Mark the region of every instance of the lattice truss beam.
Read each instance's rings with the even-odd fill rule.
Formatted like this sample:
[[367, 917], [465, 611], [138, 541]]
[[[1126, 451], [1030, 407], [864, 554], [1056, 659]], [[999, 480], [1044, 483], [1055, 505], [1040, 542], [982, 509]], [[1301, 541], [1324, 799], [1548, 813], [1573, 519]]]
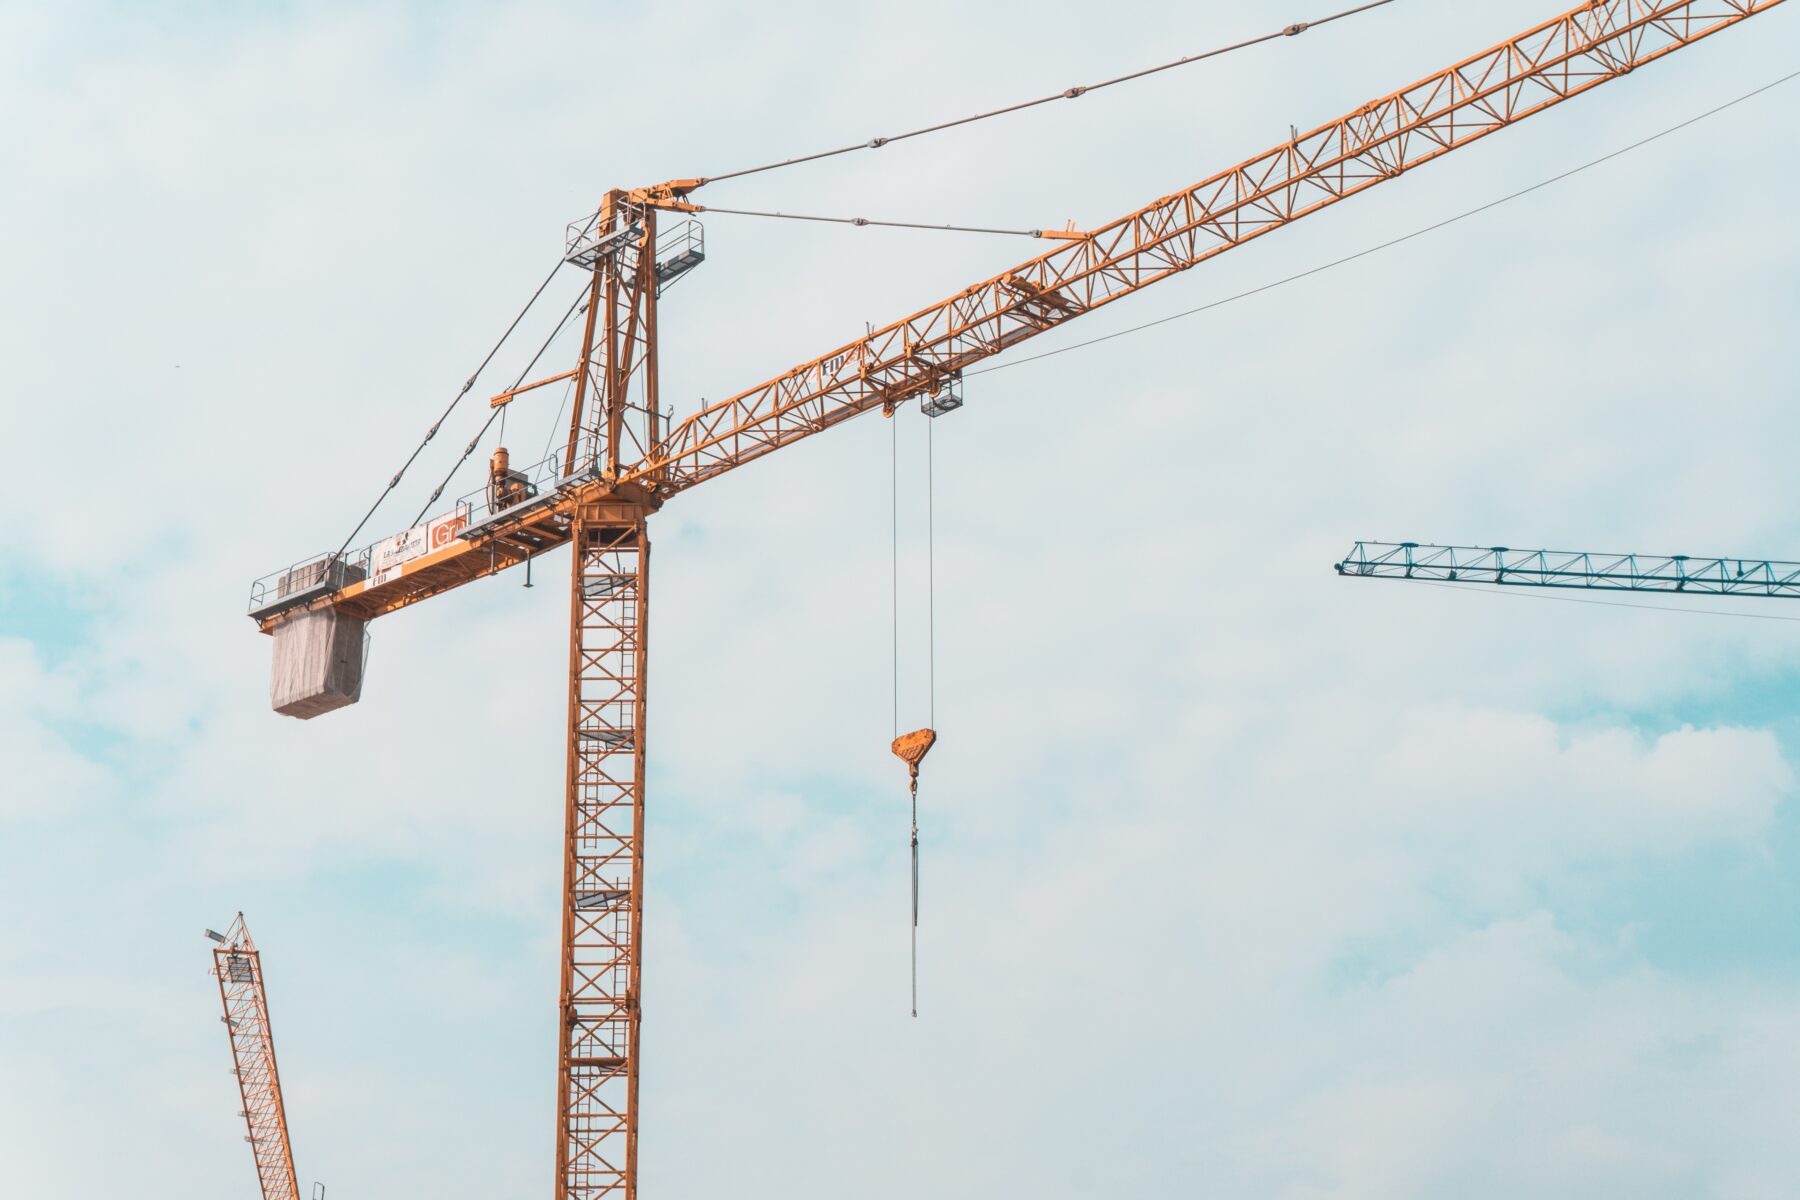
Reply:
[[242, 1104], [241, 1114], [247, 1125], [247, 1140], [252, 1148], [263, 1200], [298, 1200], [299, 1194], [284, 1108], [259, 954], [240, 913], [214, 950], [213, 974], [217, 977]]
[[578, 523], [573, 564], [569, 768], [563, 923], [561, 1090], [559, 1098], [559, 1200], [633, 1195], [635, 1182], [639, 957], [642, 906], [643, 734], [648, 547], [641, 510], [620, 524], [617, 513], [590, 512]]
[[[575, 506], [623, 483], [640, 485], [659, 500], [851, 417], [936, 391], [977, 362], [1634, 70], [1783, 2], [1778, 0], [1594, 0], [1090, 233], [688, 417], [663, 434], [659, 427], [655, 361], [655, 207], [694, 209], [669, 186], [609, 194], [596, 216], [573, 232], [571, 260], [595, 269], [579, 366], [519, 391], [574, 377], [583, 402], [574, 406], [565, 463], [588, 462], [596, 444], [604, 446], [604, 472], [599, 482], [570, 482], [555, 501], [419, 558], [382, 583], [356, 582], [315, 603], [369, 619], [510, 567], [564, 539]], [[257, 616], [266, 632], [285, 614]]]
[[1800, 598], [1800, 563], [1771, 560], [1525, 550], [1396, 543], [1360, 542], [1334, 567], [1341, 576], [1622, 591], [1690, 593]]
[[677, 424], [656, 452], [625, 472], [627, 478], [661, 479], [665, 493], [680, 490], [862, 412], [933, 391], [975, 362], [1492, 133], [1780, 3], [1776, 0], [1596, 0], [1244, 162], [906, 318], [710, 407]]

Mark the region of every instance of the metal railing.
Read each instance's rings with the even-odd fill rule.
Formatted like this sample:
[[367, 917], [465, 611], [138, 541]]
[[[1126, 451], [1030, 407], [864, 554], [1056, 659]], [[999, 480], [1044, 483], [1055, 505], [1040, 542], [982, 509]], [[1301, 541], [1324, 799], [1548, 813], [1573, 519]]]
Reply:
[[660, 231], [654, 251], [656, 284], [659, 295], [681, 277], [705, 260], [704, 228], [699, 221], [691, 218]]
[[549, 501], [565, 489], [595, 478], [599, 470], [599, 438], [588, 432], [578, 440], [572, 469], [567, 469], [560, 451], [527, 465], [509, 470], [513, 488], [495, 488], [493, 479], [456, 500], [449, 509], [410, 528], [339, 555], [318, 554], [256, 579], [251, 585], [247, 611], [253, 616], [267, 617], [366, 580], [382, 582], [414, 558], [431, 553], [513, 511]]

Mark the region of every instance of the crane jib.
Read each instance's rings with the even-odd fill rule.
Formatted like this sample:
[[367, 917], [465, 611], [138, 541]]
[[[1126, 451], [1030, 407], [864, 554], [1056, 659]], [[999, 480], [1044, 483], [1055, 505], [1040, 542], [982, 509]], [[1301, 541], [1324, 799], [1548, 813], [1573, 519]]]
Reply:
[[1378, 578], [1464, 584], [1484, 584], [1596, 590], [1800, 598], [1800, 563], [1750, 558], [1712, 558], [1682, 555], [1644, 555], [1398, 543], [1360, 542], [1333, 567], [1339, 575], [1355, 578]]
[[[899, 403], [1018, 343], [1328, 206], [1780, 4], [1778, 0], [1605, 0], [1575, 9], [1118, 220], [783, 374], [684, 419], [637, 462], [620, 467], [619, 478], [639, 482], [656, 501], [861, 413]], [[515, 536], [458, 541], [410, 563], [381, 583], [364, 580], [252, 613], [267, 633], [293, 608], [333, 606], [361, 620], [378, 616], [524, 561], [567, 540], [568, 514], [595, 481], [569, 480]]]
[[[1782, 2], [1776, 0], [1604, 0], [1571, 11], [1225, 171], [891, 325], [689, 417], [650, 456], [626, 472], [628, 478], [660, 478], [666, 491], [680, 490], [862, 411], [887, 406], [1062, 321], [1095, 309], [1615, 78]], [[860, 366], [854, 375], [839, 371], [824, 386], [803, 386], [820, 364], [854, 357]], [[1020, 282], [1060, 302], [1051, 313], [1008, 284]]]

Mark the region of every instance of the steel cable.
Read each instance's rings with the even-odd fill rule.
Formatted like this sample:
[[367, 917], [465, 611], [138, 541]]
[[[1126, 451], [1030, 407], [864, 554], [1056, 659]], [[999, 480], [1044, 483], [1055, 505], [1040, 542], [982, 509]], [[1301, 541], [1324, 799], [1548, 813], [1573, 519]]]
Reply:
[[398, 486], [405, 474], [436, 435], [444, 422], [452, 413], [542, 294], [563, 264], [560, 258], [482, 361], [439, 417], [429, 428], [419, 444], [383, 490], [358, 524], [345, 539], [333, 559], [341, 558], [344, 552], [361, 531], [390, 493]]
[[935, 481], [933, 429], [936, 421], [928, 416], [926, 425], [927, 439], [927, 557], [928, 725], [935, 729]]
[[[1390, 4], [1395, 0], [1372, 0], [1368, 3], [1313, 20], [1296, 22], [1266, 34], [1090, 84], [1071, 87], [1054, 94], [951, 120], [830, 150], [703, 178], [702, 183], [723, 181], [865, 149], [871, 149], [1016, 112], [1064, 99], [1076, 99], [1082, 95], [1282, 38]], [[341, 545], [335, 557], [341, 557], [434, 437], [539, 297], [563, 262], [559, 261], [467, 381]], [[836, 218], [724, 209], [707, 209], [714, 212], [856, 225], [1041, 237], [1044, 231], [867, 220], [863, 218]], [[448, 482], [448, 476], [425, 506], [434, 502]], [[465, 462], [472, 450], [467, 450], [451, 473]], [[492, 425], [491, 415], [476, 440]]]
[[1368, 3], [1313, 20], [1293, 23], [1273, 32], [1095, 83], [1068, 88], [1056, 93], [893, 135], [875, 137], [859, 143], [699, 179], [701, 185], [747, 176], [867, 149], [877, 149], [890, 144], [1009, 114], [1061, 100], [1076, 99], [1088, 93], [1286, 37], [1293, 37], [1307, 30], [1384, 6], [1395, 0], [1373, 0]]
[[[468, 444], [460, 457], [427, 499], [413, 523], [417, 524], [437, 501], [451, 480], [474, 452], [490, 427], [510, 406], [510, 402], [493, 410], [487, 420]], [[561, 333], [589, 290], [585, 283], [560, 320], [532, 358], [520, 372], [511, 386], [516, 389], [533, 369], [554, 340]]]
[[892, 669], [893, 701], [893, 737], [897, 740], [900, 732], [898, 720], [899, 692], [898, 666], [899, 660], [898, 591], [899, 556], [898, 549], [898, 455], [896, 414], [889, 414], [890, 428], [890, 517], [891, 551], [890, 575], [891, 591]]
[[1046, 236], [1046, 231], [1039, 229], [1019, 229], [880, 220], [857, 217], [837, 217], [797, 214], [774, 211], [740, 210], [696, 205], [695, 210], [699, 212], [812, 222], [845, 224], [860, 227], [869, 226], [899, 228], [941, 232], [975, 233], [1040, 238]]

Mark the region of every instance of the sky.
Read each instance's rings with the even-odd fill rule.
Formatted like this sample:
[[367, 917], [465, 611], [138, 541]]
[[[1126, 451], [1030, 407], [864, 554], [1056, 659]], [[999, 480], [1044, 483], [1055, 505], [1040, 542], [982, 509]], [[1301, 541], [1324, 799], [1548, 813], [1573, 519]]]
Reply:
[[[969, 378], [965, 408], [931, 425], [915, 411], [855, 421], [680, 496], [655, 517], [641, 1164], [645, 1196], [1205, 1196], [1309, 1200], [1616, 1196], [1761, 1200], [1800, 1191], [1799, 633], [1778, 601], [1686, 599], [1680, 613], [1337, 578], [1329, 568], [1357, 539], [1800, 558], [1792, 495], [1796, 150], [1794, 82], [1549, 188], [1354, 262], [1157, 328]], [[719, 173], [1037, 96], [1258, 34], [1331, 8], [1142, 0], [1128, 14], [1067, 3], [533, 3], [0, 4], [0, 341], [8, 460], [0, 594], [0, 1165], [15, 1196], [241, 1198], [255, 1186], [203, 931], [243, 911], [262, 949], [300, 1176], [337, 1199], [540, 1197], [551, 1187], [566, 615], [559, 557], [376, 622], [362, 703], [308, 723], [267, 710], [268, 643], [243, 614], [251, 579], [338, 545], [560, 252], [562, 231], [608, 188]], [[1024, 228], [1098, 225], [1551, 16], [1539, 2], [1397, 3], [1347, 22], [1012, 118], [706, 189], [719, 206]], [[1031, 343], [1046, 351], [1197, 307], [1419, 230], [1657, 133], [1795, 70], [1800, 6], [1789, 5]], [[685, 414], [1029, 257], [1041, 242], [707, 217], [707, 261], [663, 300], [663, 396]], [[908, 1019], [905, 773], [887, 751], [898, 720], [940, 729], [922, 784], [921, 1015]], [[369, 531], [402, 529], [481, 419], [461, 409]], [[508, 431], [516, 461], [551, 428], [553, 395]]]

